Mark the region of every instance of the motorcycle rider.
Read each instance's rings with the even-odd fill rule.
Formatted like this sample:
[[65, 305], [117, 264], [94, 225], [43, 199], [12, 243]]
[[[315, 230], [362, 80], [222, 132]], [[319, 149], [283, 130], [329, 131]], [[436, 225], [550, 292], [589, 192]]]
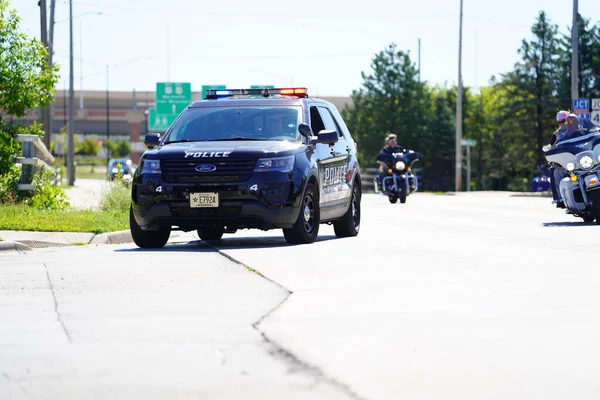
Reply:
[[[551, 146], [556, 146], [560, 142], [574, 137], [574, 132], [579, 129], [579, 118], [574, 114], [562, 110], [558, 112], [556, 117], [559, 127], [553, 134], [551, 141]], [[565, 208], [564, 199], [560, 197], [559, 187], [560, 181], [564, 178], [569, 176], [569, 173], [562, 168], [553, 168], [550, 174], [553, 197], [553, 201], [556, 205], [557, 208]]]
[[[384, 154], [386, 153], [391, 154], [399, 152], [405, 152], [406, 148], [397, 144], [397, 135], [393, 133], [389, 133], [385, 139], [385, 143], [379, 154]], [[388, 165], [383, 161], [378, 160], [379, 167], [377, 176], [378, 182], [379, 187], [383, 188], [383, 178], [387, 175]]]

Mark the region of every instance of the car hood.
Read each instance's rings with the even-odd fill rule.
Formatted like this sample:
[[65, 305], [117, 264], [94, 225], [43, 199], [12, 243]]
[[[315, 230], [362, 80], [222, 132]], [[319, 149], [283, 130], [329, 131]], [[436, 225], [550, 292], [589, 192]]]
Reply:
[[302, 151], [306, 146], [300, 142], [278, 141], [213, 141], [209, 142], [195, 142], [175, 143], [164, 145], [156, 149], [145, 151], [144, 158], [153, 159], [204, 159], [233, 158], [255, 158], [292, 155]]

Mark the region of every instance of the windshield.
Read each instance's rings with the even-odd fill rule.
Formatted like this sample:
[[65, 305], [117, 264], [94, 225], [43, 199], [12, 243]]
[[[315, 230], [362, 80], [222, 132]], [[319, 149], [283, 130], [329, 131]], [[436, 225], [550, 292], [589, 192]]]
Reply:
[[183, 141], [249, 140], [299, 140], [298, 124], [300, 124], [301, 108], [296, 106], [284, 107], [254, 107], [250, 106], [244, 107], [215, 107], [189, 108], [176, 122], [165, 139], [165, 144]]

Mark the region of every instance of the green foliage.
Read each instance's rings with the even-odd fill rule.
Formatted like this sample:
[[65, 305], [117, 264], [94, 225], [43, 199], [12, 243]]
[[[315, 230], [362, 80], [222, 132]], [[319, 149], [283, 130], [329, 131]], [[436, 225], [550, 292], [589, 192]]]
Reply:
[[75, 154], [80, 155], [96, 156], [99, 151], [100, 151], [101, 147], [96, 138], [87, 137], [82, 140], [77, 142], [74, 150]]
[[42, 170], [34, 176], [33, 183], [35, 189], [31, 197], [26, 203], [36, 209], [43, 210], [47, 209], [58, 210], [62, 210], [69, 207], [68, 199], [61, 187], [52, 184], [53, 173], [50, 171]]
[[108, 188], [104, 193], [100, 207], [102, 211], [109, 212], [111, 211], [128, 212], [131, 202], [131, 189], [128, 183], [122, 179], [119, 173], [115, 177], [115, 179], [109, 183]]
[[58, 66], [48, 67], [48, 52], [40, 41], [34, 38], [29, 38], [26, 34], [19, 32], [19, 25], [20, 19], [14, 10], [9, 9], [8, 0], [0, 0], [0, 109], [4, 109], [8, 115], [23, 116], [26, 110], [40, 106], [49, 102], [53, 97], [53, 89], [58, 79]]
[[0, 205], [0, 230], [17, 230], [51, 232], [88, 232], [97, 234], [129, 229], [129, 224], [128, 215], [129, 209], [125, 212], [119, 211], [102, 212], [90, 209], [82, 210], [69, 208], [64, 210], [40, 210], [21, 204], [17, 205], [7, 206]]
[[359, 145], [359, 159], [365, 165], [375, 165], [375, 158], [382, 146], [384, 137], [390, 132], [397, 133], [399, 144], [414, 148], [418, 145], [420, 136], [425, 132], [424, 122], [430, 98], [425, 84], [418, 81], [418, 72], [407, 53], [396, 49], [396, 44], [391, 44], [383, 51], [375, 55], [371, 65], [372, 70], [370, 74], [362, 73], [363, 83], [361, 88], [352, 93], [353, 105], [342, 110], [343, 116], [349, 128]]
[[110, 140], [109, 142], [109, 146], [111, 158], [123, 158], [129, 156], [133, 150], [128, 140], [121, 140], [117, 142]]
[[0, 204], [13, 204], [17, 203], [18, 198], [16, 189], [20, 176], [20, 168], [13, 164], [11, 168], [4, 174], [0, 174]]

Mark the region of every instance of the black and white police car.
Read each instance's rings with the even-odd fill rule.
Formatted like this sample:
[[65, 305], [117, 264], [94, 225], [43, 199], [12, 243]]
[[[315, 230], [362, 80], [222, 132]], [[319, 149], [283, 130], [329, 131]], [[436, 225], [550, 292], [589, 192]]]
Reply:
[[182, 112], [162, 137], [156, 133], [147, 133], [145, 143], [149, 149], [143, 153], [133, 178], [130, 229], [134, 242], [141, 248], [159, 248], [165, 245], [173, 229], [188, 231], [196, 230], [201, 240], [220, 240], [224, 233], [232, 233], [239, 229], [282, 229], [288, 244], [301, 244], [315, 242], [321, 223], [332, 224], [337, 237], [357, 236], [360, 226], [361, 178], [354, 140], [335, 106], [327, 101], [309, 97], [306, 88], [270, 88], [266, 89], [244, 89], [208, 90], [206, 99], [192, 103]]

